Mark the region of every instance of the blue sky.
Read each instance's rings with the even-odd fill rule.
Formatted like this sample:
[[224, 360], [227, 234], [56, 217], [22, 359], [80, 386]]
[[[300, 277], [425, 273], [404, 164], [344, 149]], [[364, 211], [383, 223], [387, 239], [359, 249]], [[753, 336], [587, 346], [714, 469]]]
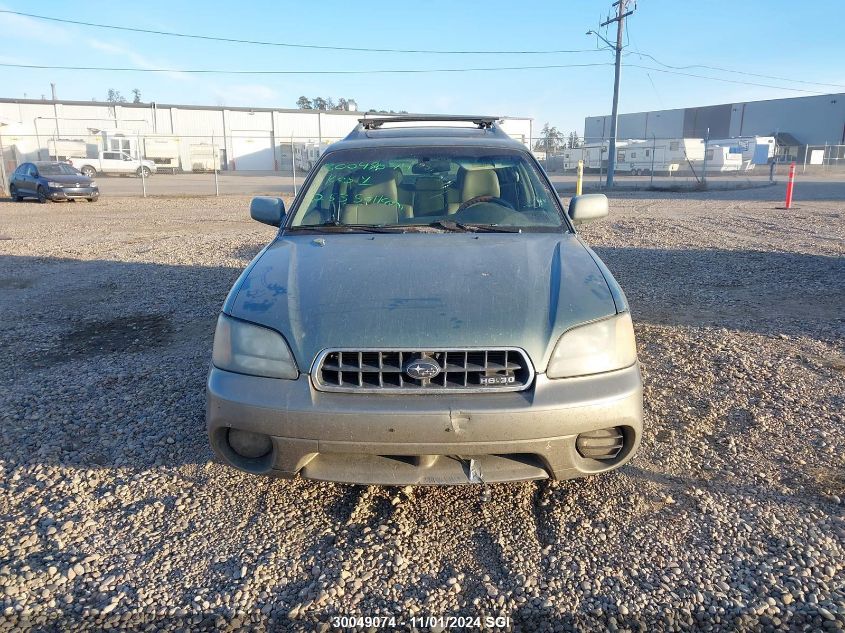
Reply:
[[[597, 38], [584, 35], [606, 15], [611, 2], [579, 0], [468, 1], [430, 0], [426, 2], [354, 3], [348, 1], [211, 3], [193, 0], [129, 2], [19, 2], [0, 0], [0, 8], [85, 21], [247, 39], [359, 47], [484, 50], [497, 49], [595, 49]], [[420, 112], [497, 114], [534, 117], [538, 126], [547, 121], [563, 130], [583, 130], [584, 116], [609, 113], [612, 93], [613, 66], [448, 74], [320, 76], [253, 76], [154, 74], [0, 68], [0, 96], [39, 98], [50, 93], [50, 82], [56, 82], [59, 99], [104, 99], [110, 87], [129, 97], [132, 88], [140, 88], [143, 99], [167, 103], [292, 107], [300, 95], [356, 98], [359, 107]], [[707, 64], [762, 74], [843, 85], [826, 87], [694, 69], [687, 72], [717, 76], [742, 83], [724, 83], [623, 66], [620, 112], [626, 112], [803, 95], [782, 87], [845, 93], [845, 41], [841, 35], [842, 1], [732, 1], [682, 2], [663, 0], [640, 0], [629, 25], [625, 63], [660, 67], [651, 60], [637, 57], [644, 51], [671, 65]], [[59, 24], [0, 14], [0, 62], [150, 68], [202, 68], [315, 70], [486, 67], [613, 62], [611, 51], [545, 55], [445, 55], [335, 52], [207, 42]], [[752, 86], [749, 81], [780, 87]]]

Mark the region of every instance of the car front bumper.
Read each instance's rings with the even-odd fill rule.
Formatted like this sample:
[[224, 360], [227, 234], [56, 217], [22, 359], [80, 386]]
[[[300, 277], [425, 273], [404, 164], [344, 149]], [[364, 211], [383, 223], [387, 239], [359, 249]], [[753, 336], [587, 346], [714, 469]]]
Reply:
[[[212, 448], [226, 463], [251, 473], [363, 484], [458, 484], [551, 478], [567, 479], [610, 470], [628, 462], [639, 446], [642, 427], [642, 383], [638, 364], [622, 370], [587, 377], [553, 380], [537, 374], [533, 388], [522, 392], [436, 395], [328, 393], [315, 390], [306, 374], [293, 381], [247, 376], [212, 367], [207, 382], [207, 427]], [[623, 430], [624, 449], [613, 460], [598, 460], [581, 456], [575, 442], [581, 433], [614, 427]], [[240, 456], [228, 442], [230, 428], [268, 435], [273, 448], [267, 455], [253, 460]]]
[[48, 191], [48, 197], [52, 200], [60, 200], [97, 198], [100, 196], [98, 187], [64, 187], [62, 188], [50, 188]]

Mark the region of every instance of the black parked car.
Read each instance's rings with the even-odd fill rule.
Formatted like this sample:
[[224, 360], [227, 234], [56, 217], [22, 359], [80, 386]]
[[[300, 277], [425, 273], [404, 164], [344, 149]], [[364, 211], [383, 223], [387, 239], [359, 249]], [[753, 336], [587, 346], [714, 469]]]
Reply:
[[99, 198], [99, 190], [96, 182], [81, 173], [71, 165], [60, 162], [35, 162], [21, 164], [12, 175], [10, 183], [10, 195], [16, 201], [21, 201], [26, 197], [36, 198], [39, 202], [44, 203], [48, 201], [71, 200], [79, 198], [83, 198], [95, 203]]

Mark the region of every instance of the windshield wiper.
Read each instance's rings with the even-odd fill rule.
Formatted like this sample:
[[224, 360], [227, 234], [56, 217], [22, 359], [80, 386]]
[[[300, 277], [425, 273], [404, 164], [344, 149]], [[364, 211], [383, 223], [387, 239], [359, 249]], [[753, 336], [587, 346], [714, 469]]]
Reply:
[[441, 228], [453, 231], [474, 232], [516, 233], [522, 233], [521, 227], [492, 224], [467, 224], [451, 220], [438, 220], [427, 225], [434, 227]]
[[370, 233], [401, 233], [405, 232], [404, 228], [381, 225], [353, 224], [348, 224], [342, 223], [336, 220], [331, 220], [319, 224], [305, 225], [301, 225], [290, 228], [293, 230], [319, 230], [329, 232], [340, 232], [357, 233], [361, 232]]

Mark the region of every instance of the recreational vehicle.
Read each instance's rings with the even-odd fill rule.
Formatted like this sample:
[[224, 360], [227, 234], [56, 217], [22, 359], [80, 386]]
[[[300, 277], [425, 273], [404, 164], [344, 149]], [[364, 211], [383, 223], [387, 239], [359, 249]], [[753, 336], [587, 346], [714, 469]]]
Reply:
[[190, 163], [191, 171], [196, 172], [209, 172], [219, 168], [219, 160], [220, 152], [218, 146], [210, 143], [198, 143], [190, 145], [189, 149], [190, 155]]
[[[704, 140], [695, 138], [681, 138], [677, 139], [623, 140], [616, 142], [616, 158], [615, 169], [618, 173], [636, 175], [655, 173], [670, 173], [689, 171], [697, 171], [704, 158]], [[578, 160], [583, 160], [585, 170], [594, 171], [607, 169], [607, 154], [610, 144], [606, 141], [602, 143], [591, 143], [569, 151], [570, 157], [566, 161], [566, 169], [574, 168]]]
[[81, 158], [87, 156], [87, 145], [84, 140], [70, 139], [48, 139], [48, 152], [50, 160], [65, 161], [71, 158]]
[[155, 163], [159, 172], [177, 173], [178, 171], [182, 171], [180, 161], [180, 143], [178, 138], [172, 137], [146, 137], [144, 141], [145, 157]]
[[752, 137], [738, 137], [726, 139], [715, 139], [708, 141], [708, 145], [712, 144], [730, 147], [732, 152], [740, 154], [742, 162], [742, 170], [748, 170], [752, 169], [757, 165], [767, 165], [775, 155], [776, 142], [774, 136], [754, 136]]
[[328, 143], [304, 142], [294, 143], [294, 157], [296, 168], [301, 171], [306, 172], [312, 168], [328, 145]]
[[[706, 172], [735, 172], [743, 169], [743, 164], [742, 153], [735, 151], [734, 147], [708, 143], [705, 154], [706, 160]], [[702, 165], [702, 170], [704, 169], [704, 165]]]

